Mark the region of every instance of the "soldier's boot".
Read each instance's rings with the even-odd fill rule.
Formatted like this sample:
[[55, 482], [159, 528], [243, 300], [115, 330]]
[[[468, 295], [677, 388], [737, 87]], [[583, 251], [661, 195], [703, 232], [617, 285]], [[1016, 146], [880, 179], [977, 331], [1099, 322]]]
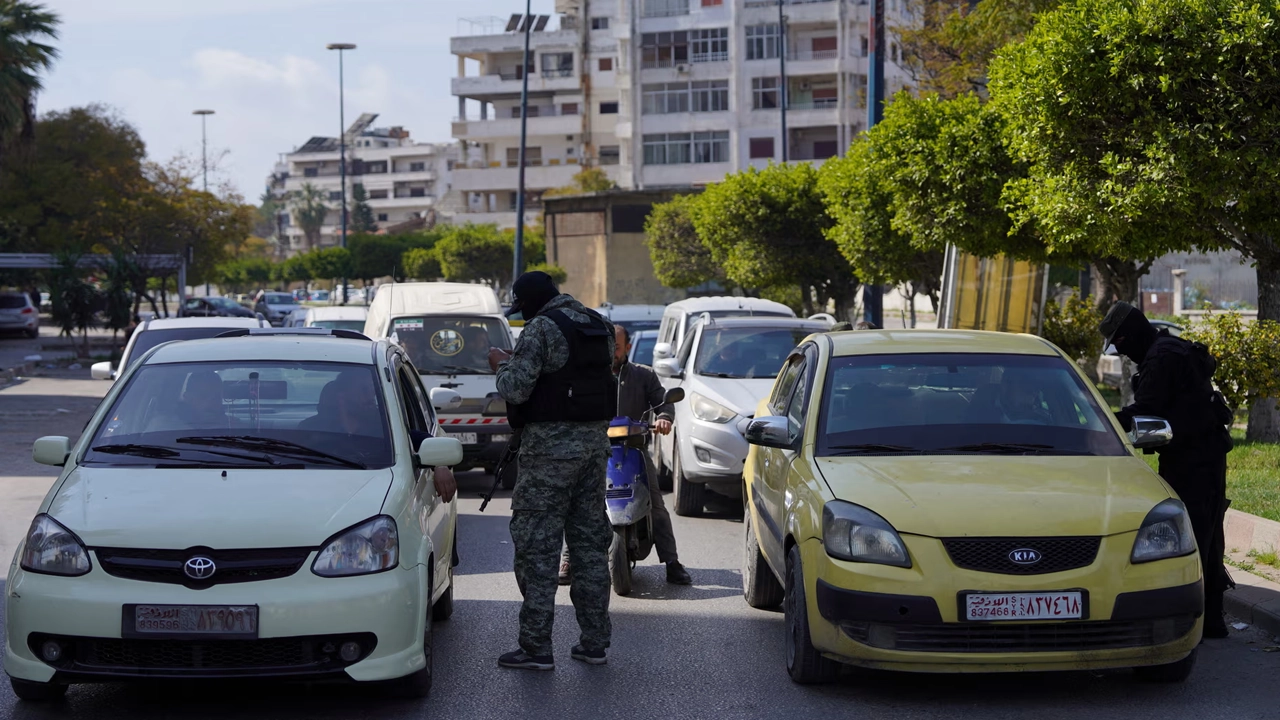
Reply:
[[592, 665], [602, 665], [607, 663], [606, 650], [587, 650], [581, 645], [575, 645], [571, 651], [571, 658]]
[[522, 649], [501, 655], [498, 661], [500, 667], [516, 669], [543, 670], [554, 670], [554, 658], [550, 655], [531, 656]]

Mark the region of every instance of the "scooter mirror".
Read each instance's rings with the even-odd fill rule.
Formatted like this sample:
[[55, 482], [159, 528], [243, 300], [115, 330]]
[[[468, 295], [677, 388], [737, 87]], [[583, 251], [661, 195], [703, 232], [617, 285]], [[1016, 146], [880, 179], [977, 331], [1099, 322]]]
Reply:
[[683, 388], [677, 388], [667, 389], [664, 400], [664, 404], [671, 404], [680, 402], [685, 399], [685, 392]]

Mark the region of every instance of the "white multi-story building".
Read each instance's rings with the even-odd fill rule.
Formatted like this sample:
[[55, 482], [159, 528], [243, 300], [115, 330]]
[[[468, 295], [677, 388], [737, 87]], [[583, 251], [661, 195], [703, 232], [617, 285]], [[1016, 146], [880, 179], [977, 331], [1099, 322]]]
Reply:
[[[415, 142], [403, 127], [370, 128], [377, 115], [365, 113], [347, 131], [347, 185], [348, 233], [353, 233], [356, 186], [362, 186], [378, 228], [393, 227], [424, 219], [433, 222], [444, 219], [436, 216], [439, 200], [451, 190], [451, 176], [459, 155], [458, 145], [451, 143], [432, 144]], [[319, 190], [330, 208], [320, 235], [319, 248], [339, 244], [341, 232], [341, 167], [339, 138], [313, 137], [303, 145], [283, 157], [268, 180], [268, 191], [285, 204], [277, 223], [289, 254], [308, 249], [302, 229], [296, 224], [291, 202], [308, 184]]]
[[[701, 186], [745, 168], [784, 159], [780, 83], [785, 59], [787, 160], [820, 162], [841, 153], [866, 125], [868, 10], [867, 0], [782, 0], [783, 23], [779, 23], [779, 0], [556, 0], [557, 18], [536, 17], [530, 44], [528, 141], [526, 162], [527, 222], [533, 219], [542, 190], [567, 185], [582, 165], [600, 166], [623, 189]], [[457, 219], [513, 225], [517, 183], [523, 39], [518, 15], [502, 31], [455, 37], [451, 44], [459, 69], [452, 88], [460, 111], [452, 130], [466, 154], [455, 175]], [[885, 63], [885, 97], [910, 85], [891, 37]], [[887, 23], [905, 21], [906, 0], [886, 0]]]

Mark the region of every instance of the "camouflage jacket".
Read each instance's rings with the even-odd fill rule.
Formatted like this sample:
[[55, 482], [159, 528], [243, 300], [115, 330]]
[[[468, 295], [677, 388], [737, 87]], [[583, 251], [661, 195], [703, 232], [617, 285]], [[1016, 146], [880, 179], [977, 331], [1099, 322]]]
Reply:
[[[548, 302], [537, 316], [527, 321], [510, 358], [499, 365], [496, 381], [498, 391], [507, 402], [517, 404], [528, 401], [540, 376], [562, 369], [569, 360], [569, 343], [553, 320], [544, 316], [547, 311], [561, 309], [574, 322], [588, 322], [587, 308], [567, 294], [560, 294]], [[521, 457], [580, 458], [592, 450], [608, 453], [607, 421], [599, 422], [547, 422], [531, 423], [524, 428], [521, 441]], [[610, 324], [609, 352], [614, 353], [614, 341]]]

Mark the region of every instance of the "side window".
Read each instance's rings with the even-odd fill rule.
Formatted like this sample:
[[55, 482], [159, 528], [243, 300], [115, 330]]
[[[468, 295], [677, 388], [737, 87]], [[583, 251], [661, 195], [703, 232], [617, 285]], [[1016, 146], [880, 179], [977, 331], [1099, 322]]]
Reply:
[[785, 368], [779, 376], [769, 403], [770, 407], [775, 414], [781, 414], [801, 374], [804, 364], [804, 356], [794, 355], [789, 359]]
[[422, 405], [414, 388], [414, 382], [402, 364], [397, 363], [398, 392], [404, 415], [404, 419], [409, 429], [414, 431], [425, 432], [429, 431], [429, 427], [422, 409]]
[[[788, 405], [786, 413], [788, 420], [788, 437], [793, 441], [800, 437], [803, 431], [806, 400], [809, 388], [803, 383], [798, 383]], [[801, 372], [796, 375], [803, 378], [803, 362], [801, 362]]]
[[673, 333], [672, 332], [674, 325], [674, 316], [670, 315], [665, 315], [662, 320], [659, 335], [658, 342], [671, 342]]
[[684, 342], [680, 345], [678, 353], [678, 361], [681, 368], [686, 370], [692, 353], [694, 342], [697, 336], [696, 332], [688, 335]]
[[411, 366], [406, 366], [405, 372], [409, 377], [416, 396], [424, 413], [428, 429], [434, 428], [436, 424], [435, 410], [431, 402], [429, 391], [424, 388], [419, 375]]

